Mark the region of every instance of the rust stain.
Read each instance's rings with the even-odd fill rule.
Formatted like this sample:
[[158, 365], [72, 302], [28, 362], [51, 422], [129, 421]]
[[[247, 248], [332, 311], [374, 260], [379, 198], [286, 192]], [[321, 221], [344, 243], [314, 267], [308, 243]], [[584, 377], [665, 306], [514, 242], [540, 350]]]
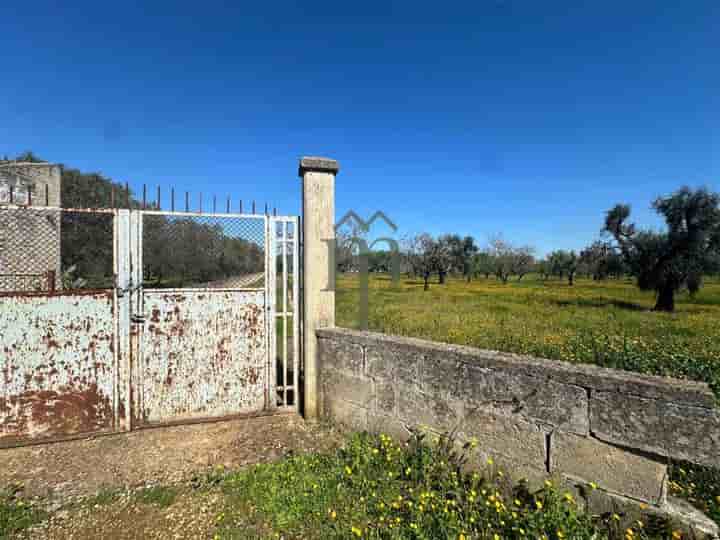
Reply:
[[111, 405], [114, 388], [112, 347], [114, 328], [112, 314], [112, 297], [104, 293], [83, 292], [79, 294], [46, 294], [0, 297], [0, 331], [4, 344], [0, 358], [2, 365], [2, 386], [0, 390], [0, 440], [26, 441], [105, 430], [114, 423]]
[[175, 294], [148, 291], [145, 295], [146, 316], [151, 319], [147, 332], [143, 333], [143, 358], [141, 368], [143, 415], [148, 424], [174, 421], [185, 418], [210, 417], [260, 410], [264, 407], [266, 347], [265, 341], [264, 292], [260, 291], [235, 291], [191, 292]]
[[0, 298], [30, 298], [45, 297], [47, 298], [62, 297], [95, 296], [104, 295], [112, 299], [113, 289], [74, 289], [72, 290], [58, 290], [53, 292], [45, 291], [30, 291], [24, 292], [14, 291], [10, 292], [4, 291], [0, 292]]
[[97, 386], [93, 384], [84, 390], [65, 389], [58, 391], [49, 390], [37, 391], [28, 391], [18, 395], [0, 399], [0, 412], [12, 414], [3, 422], [0, 434], [0, 441], [7, 439], [16, 440], [28, 436], [32, 438], [42, 438], [83, 433], [90, 433], [104, 430], [112, 426], [113, 416], [109, 396], [102, 396]]

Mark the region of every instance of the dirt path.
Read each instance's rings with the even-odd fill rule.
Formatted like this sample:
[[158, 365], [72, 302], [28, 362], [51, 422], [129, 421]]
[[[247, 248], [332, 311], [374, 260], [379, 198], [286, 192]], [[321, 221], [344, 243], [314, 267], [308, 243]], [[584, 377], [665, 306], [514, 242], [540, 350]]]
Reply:
[[[153, 502], [141, 502], [138, 493], [127, 492], [118, 494], [111, 500], [98, 503], [90, 502], [56, 512], [45, 521], [20, 535], [19, 539], [38, 540], [42, 539], [53, 540], [89, 539], [118, 540], [143, 539], [211, 539], [215, 538], [217, 521], [223, 506], [223, 494], [217, 490], [205, 492], [185, 489], [176, 495], [171, 503], [160, 504]], [[251, 533], [248, 537], [259, 536]]]
[[66, 504], [75, 498], [92, 495], [109, 488], [130, 487], [181, 482], [204, 470], [214, 467], [238, 468], [248, 464], [276, 460], [293, 451], [327, 450], [337, 443], [339, 437], [324, 427], [307, 424], [296, 414], [279, 415], [184, 426], [143, 430], [124, 434], [37, 446], [0, 450], [0, 487], [18, 483], [24, 485], [24, 494], [29, 497], [38, 496], [48, 500], [51, 507]]

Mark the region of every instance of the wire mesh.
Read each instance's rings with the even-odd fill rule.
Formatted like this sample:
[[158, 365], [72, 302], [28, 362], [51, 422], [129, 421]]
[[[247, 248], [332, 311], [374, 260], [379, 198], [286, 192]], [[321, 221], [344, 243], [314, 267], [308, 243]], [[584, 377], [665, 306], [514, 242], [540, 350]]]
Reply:
[[264, 217], [203, 215], [172, 213], [146, 213], [143, 217], [143, 285], [148, 288], [265, 288], [265, 260], [266, 238]]
[[40, 207], [0, 207], [0, 292], [5, 293], [49, 292], [109, 288], [113, 286], [113, 214]]

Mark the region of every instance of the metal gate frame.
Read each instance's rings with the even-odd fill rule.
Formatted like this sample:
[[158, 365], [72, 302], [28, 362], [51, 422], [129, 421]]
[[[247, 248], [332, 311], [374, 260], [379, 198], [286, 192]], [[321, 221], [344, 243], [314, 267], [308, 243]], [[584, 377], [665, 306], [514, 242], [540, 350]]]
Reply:
[[[116, 242], [117, 284], [114, 294], [117, 308], [118, 368], [116, 374], [119, 386], [119, 408], [126, 412], [118, 420], [117, 429], [131, 430], [137, 427], [137, 402], [142, 384], [140, 375], [143, 356], [142, 344], [146, 321], [144, 317], [145, 291], [143, 284], [143, 217], [149, 215], [191, 218], [195, 217], [264, 220], [265, 279], [264, 296], [266, 355], [266, 368], [265, 411], [282, 410], [299, 412], [300, 316], [299, 218], [295, 216], [275, 216], [252, 214], [181, 212], [154, 210], [118, 210]], [[165, 290], [169, 293], [186, 291], [217, 290], [209, 288], [177, 288]], [[288, 344], [289, 319], [292, 319], [292, 346]], [[278, 351], [278, 320], [282, 331], [282, 345]], [[183, 423], [182, 419], [152, 425]], [[282, 299], [278, 305], [278, 292], [282, 290]], [[278, 383], [276, 375], [280, 371], [282, 378]], [[204, 419], [210, 421], [218, 419], [212, 416]], [[229, 286], [227, 290], [241, 290]], [[278, 256], [281, 260], [278, 274]], [[193, 422], [204, 420], [193, 418]]]
[[[282, 385], [278, 385], [270, 395], [278, 395], [279, 407], [299, 411], [300, 329], [300, 297], [299, 218], [295, 216], [270, 216], [268, 220], [268, 232], [269, 246], [267, 250], [268, 261], [266, 265], [268, 276], [266, 280], [270, 310], [268, 320], [269, 328], [267, 334], [270, 340], [269, 358], [281, 361], [282, 371]], [[288, 318], [292, 318], [292, 352], [291, 371], [288, 370]], [[277, 343], [277, 319], [282, 320], [282, 356], [278, 358]], [[281, 260], [281, 287], [277, 286], [277, 268], [276, 259], [279, 254]], [[280, 307], [277, 302], [276, 291], [282, 288], [282, 300]], [[288, 384], [289, 373], [292, 373], [292, 384]], [[275, 381], [271, 373], [268, 380]], [[288, 303], [288, 296], [291, 291], [291, 301]], [[292, 264], [290, 271], [288, 267], [291, 260]], [[289, 290], [289, 278], [292, 282]]]

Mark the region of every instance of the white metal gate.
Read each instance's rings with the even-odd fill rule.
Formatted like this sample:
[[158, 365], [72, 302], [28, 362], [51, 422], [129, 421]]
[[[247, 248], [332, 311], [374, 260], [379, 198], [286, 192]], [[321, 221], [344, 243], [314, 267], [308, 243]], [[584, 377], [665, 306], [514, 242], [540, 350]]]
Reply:
[[0, 347], [0, 447], [119, 431], [137, 427], [211, 419], [283, 409], [298, 410], [299, 350], [299, 303], [298, 218], [252, 214], [173, 212], [132, 209], [81, 209], [5, 206], [0, 207], [0, 333], [5, 347]]
[[297, 218], [250, 214], [219, 214], [133, 210], [121, 212], [119, 241], [118, 301], [121, 339], [127, 339], [128, 349], [126, 371], [128, 375], [124, 399], [130, 414], [126, 428], [217, 418], [283, 408], [297, 409], [299, 337], [298, 311], [299, 307]]

